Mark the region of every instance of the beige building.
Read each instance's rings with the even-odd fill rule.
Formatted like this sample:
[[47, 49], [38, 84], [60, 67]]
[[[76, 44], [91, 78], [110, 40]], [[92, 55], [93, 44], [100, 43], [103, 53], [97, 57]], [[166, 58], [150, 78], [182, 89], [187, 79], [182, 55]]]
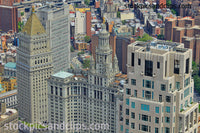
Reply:
[[124, 20], [134, 19], [134, 13], [130, 11], [123, 11], [125, 12], [121, 12], [120, 15], [121, 21]]
[[138, 133], [148, 132], [155, 133], [197, 133], [198, 127], [197, 117], [198, 113], [198, 103], [193, 102], [194, 83], [191, 76], [192, 72], [192, 50], [184, 48], [184, 44], [172, 42], [159, 41], [153, 42], [140, 42], [136, 41], [128, 46], [128, 57], [127, 61], [128, 77], [129, 81], [124, 86], [123, 114], [123, 125], [121, 120], [120, 122], [119, 131], [125, 133], [131, 132]]
[[32, 13], [19, 36], [19, 47], [17, 50], [17, 61], [16, 65], [17, 73], [18, 95], [18, 105], [19, 115], [22, 120], [30, 123], [34, 123], [43, 122], [47, 121], [48, 113], [47, 87], [47, 83], [46, 79], [51, 75], [53, 69], [52, 62], [52, 58], [51, 51], [48, 38], [45, 30], [35, 13]]
[[82, 34], [81, 35], [83, 34], [86, 35], [86, 13], [83, 12], [83, 13], [79, 11], [76, 11], [75, 24], [75, 36]]
[[[16, 126], [18, 123], [18, 113], [16, 109], [10, 109], [6, 108], [6, 104], [4, 103], [0, 103], [0, 114], [1, 112], [0, 121], [0, 133], [18, 133], [18, 129], [14, 127], [13, 128], [14, 123]], [[12, 122], [12, 126], [11, 126], [10, 125]]]

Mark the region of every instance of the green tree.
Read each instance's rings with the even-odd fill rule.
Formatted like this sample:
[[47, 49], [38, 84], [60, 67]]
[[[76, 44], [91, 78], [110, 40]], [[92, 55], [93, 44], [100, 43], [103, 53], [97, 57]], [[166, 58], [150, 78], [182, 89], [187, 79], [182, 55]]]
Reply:
[[70, 48], [71, 53], [72, 52], [74, 52], [74, 49], [72, 45]]
[[125, 20], [122, 20], [122, 24], [125, 25], [126, 21], [125, 23]]
[[21, 12], [21, 16], [24, 16], [24, 12]]
[[138, 37], [137, 41], [144, 41], [142, 42], [152, 41], [154, 39], [146, 33], [145, 33], [142, 38]]
[[78, 55], [79, 57], [80, 55], [86, 53], [84, 51], [78, 52], [77, 56]]
[[166, 4], [169, 5], [171, 5], [171, 0], [166, 0]]
[[164, 35], [160, 34], [157, 36], [157, 40], [158, 39], [164, 40]]
[[199, 67], [193, 60], [192, 65], [193, 73], [192, 73], [194, 81], [194, 89], [198, 92], [200, 93], [200, 77], [199, 73], [200, 75]]
[[120, 12], [118, 10], [117, 15], [117, 17], [120, 18]]
[[90, 0], [84, 0], [84, 3], [89, 6], [90, 2]]
[[90, 60], [89, 59], [85, 59], [83, 62], [83, 68], [89, 68], [90, 66]]
[[18, 23], [18, 31], [20, 32], [22, 29], [24, 25], [24, 23], [20, 21]]
[[90, 36], [85, 36], [84, 38], [85, 42], [89, 43], [91, 39]]
[[160, 13], [157, 14], [158, 18], [162, 19], [162, 15], [161, 17]]
[[177, 12], [173, 9], [171, 9], [171, 12], [175, 15], [177, 15]]

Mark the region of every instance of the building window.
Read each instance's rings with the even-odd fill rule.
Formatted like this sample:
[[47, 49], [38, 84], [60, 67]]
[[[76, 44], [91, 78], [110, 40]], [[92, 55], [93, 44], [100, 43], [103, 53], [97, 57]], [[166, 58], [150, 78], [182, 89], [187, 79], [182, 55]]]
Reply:
[[126, 93], [127, 95], [131, 95], [131, 89], [127, 88], [126, 89]]
[[157, 62], [157, 69], [161, 68], [160, 67], [160, 62]]
[[171, 102], [171, 96], [166, 96], [166, 102]]
[[62, 96], [62, 88], [60, 88], [60, 96]]
[[155, 117], [155, 123], [158, 124], [159, 124], [159, 118], [157, 117]]
[[166, 91], [166, 85], [165, 84], [161, 84], [161, 89], [162, 91]]
[[123, 125], [121, 125], [121, 130], [123, 133]]
[[165, 112], [170, 113], [170, 107], [168, 106], [165, 107]]
[[190, 91], [188, 87], [185, 91], [184, 89], [184, 98], [188, 96]]
[[143, 104], [141, 104], [141, 110], [145, 111], [149, 111], [150, 110], [149, 105]]
[[180, 87], [180, 82], [176, 82], [176, 89], [178, 89], [179, 91]]
[[148, 121], [148, 115], [142, 115], [142, 120], [144, 121]]
[[190, 77], [188, 78], [184, 81], [184, 87], [187, 87], [190, 83]]
[[145, 91], [145, 98], [147, 99], [151, 99], [151, 91]]
[[147, 88], [151, 88], [151, 81], [150, 80], [146, 80], [145, 87]]
[[141, 65], [141, 59], [138, 59], [138, 65]]
[[134, 129], [135, 129], [135, 123], [131, 123], [131, 128]]
[[129, 128], [128, 130], [127, 128], [125, 133], [129, 133]]
[[134, 108], [135, 108], [135, 102], [131, 102], [131, 107]]
[[170, 129], [167, 127], [165, 127], [165, 133], [170, 133]]
[[131, 79], [131, 85], [136, 85], [136, 79]]
[[158, 128], [155, 128], [155, 133], [159, 133]]
[[162, 102], [162, 95], [159, 95], [159, 102]]
[[137, 90], [134, 90], [134, 97], [137, 97]]
[[145, 60], [145, 76], [153, 76], [153, 62], [149, 60]]
[[179, 74], [180, 62], [179, 60], [175, 60], [174, 63], [174, 72], [175, 74]]
[[126, 125], [129, 125], [129, 119], [126, 119]]
[[126, 99], [126, 105], [129, 105], [129, 99]]
[[55, 89], [55, 94], [58, 95], [58, 90], [56, 86]]
[[186, 69], [185, 71], [188, 75], [189, 71], [189, 59], [190, 58], [186, 59]]
[[159, 107], [155, 107], [155, 113], [159, 113]]
[[134, 119], [135, 119], [135, 113], [133, 112], [131, 112], [131, 118]]
[[148, 125], [142, 125], [142, 131], [148, 132]]
[[53, 86], [51, 86], [51, 94], [53, 94]]
[[132, 66], [134, 66], [134, 53], [132, 53]]
[[129, 115], [129, 109], [126, 109], [126, 115]]
[[170, 123], [170, 117], [165, 117], [165, 121], [166, 123]]

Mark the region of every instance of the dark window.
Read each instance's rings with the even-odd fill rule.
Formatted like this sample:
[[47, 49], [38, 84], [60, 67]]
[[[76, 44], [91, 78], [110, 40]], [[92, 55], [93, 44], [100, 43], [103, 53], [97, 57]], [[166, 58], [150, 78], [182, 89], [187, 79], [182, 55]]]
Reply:
[[134, 96], [137, 97], [137, 90], [134, 91]]
[[131, 128], [134, 129], [135, 129], [135, 123], [131, 123]]
[[152, 76], [153, 74], [153, 62], [148, 60], [145, 60], [145, 75], [148, 76]]
[[160, 62], [157, 62], [157, 67], [159, 70], [160, 66]]
[[136, 85], [136, 79], [131, 79], [131, 83], [132, 85]]
[[159, 124], [159, 118], [157, 117], [155, 117], [155, 123]]
[[132, 66], [134, 66], [134, 53], [132, 53]]
[[135, 113], [133, 112], [131, 112], [131, 118], [135, 119]]
[[186, 59], [186, 72], [188, 75], [189, 71], [189, 59], [190, 58]]
[[148, 115], [142, 115], [142, 120], [144, 121], [148, 121]]
[[138, 65], [141, 65], [141, 59], [138, 59]]
[[53, 86], [51, 86], [51, 94], [53, 94]]
[[166, 90], [166, 85], [165, 84], [161, 84], [161, 90], [164, 91]]
[[149, 91], [145, 91], [145, 98], [147, 99], [151, 99], [151, 92]]
[[158, 128], [155, 128], [155, 133], [159, 133]]
[[170, 96], [166, 96], [166, 102], [171, 102], [171, 97]]
[[58, 95], [58, 90], [56, 86], [55, 88], [55, 92], [56, 90], [55, 94]]
[[129, 109], [126, 109], [126, 115], [129, 115]]
[[126, 125], [129, 125], [129, 119], [126, 119]]
[[62, 96], [62, 88], [60, 88], [60, 96]]
[[126, 93], [127, 95], [131, 95], [131, 89], [127, 88], [126, 89]]
[[142, 125], [142, 131], [148, 132], [148, 126], [146, 125]]
[[174, 72], [175, 74], [179, 74], [180, 62], [179, 60], [175, 60], [174, 63]]
[[159, 102], [162, 102], [162, 95], [159, 95]]

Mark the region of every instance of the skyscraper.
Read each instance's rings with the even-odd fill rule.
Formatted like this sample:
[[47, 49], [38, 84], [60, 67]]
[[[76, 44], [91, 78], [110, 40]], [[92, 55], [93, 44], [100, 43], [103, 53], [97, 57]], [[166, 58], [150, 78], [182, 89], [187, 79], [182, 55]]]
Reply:
[[43, 122], [47, 121], [48, 112], [47, 108], [48, 104], [47, 97], [47, 83], [46, 79], [50, 76], [53, 69], [51, 51], [48, 39], [48, 37], [44, 28], [35, 13], [33, 12], [26, 23], [22, 31], [19, 35], [19, 47], [17, 50], [17, 61], [16, 65], [17, 71], [18, 96], [18, 103], [19, 117], [23, 120], [34, 123]]
[[45, 29], [47, 33], [50, 40], [50, 44], [52, 52], [53, 65], [54, 69], [54, 73], [61, 71], [67, 71], [69, 67], [70, 61], [70, 33], [69, 20], [69, 16], [68, 5], [63, 3], [55, 4], [57, 3], [50, 3], [47, 5], [42, 7], [37, 10], [37, 15]]
[[198, 112], [198, 103], [193, 102], [194, 84], [192, 77], [192, 50], [184, 48], [184, 44], [180, 43], [160, 41], [148, 43], [144, 42], [140, 42], [136, 41], [128, 46], [128, 58], [127, 62], [128, 66], [128, 76], [129, 80], [128, 84], [124, 85], [124, 94], [123, 107], [124, 111], [123, 118], [123, 124], [119, 127], [121, 132], [134, 132], [141, 133], [139, 132], [164, 133], [196, 133], [198, 129], [198, 124], [197, 120]]
[[[99, 36], [98, 46], [96, 49], [96, 53], [95, 60], [91, 57], [91, 67], [87, 75], [75, 75], [70, 73], [64, 72], [59, 72], [51, 76], [48, 80], [48, 87], [49, 109], [49, 117], [48, 122], [53, 123], [61, 123], [66, 122], [69, 124], [73, 123], [76, 124], [83, 124], [86, 126], [81, 128], [78, 132], [85, 133], [85, 132], [90, 133], [115, 133], [117, 128], [117, 99], [116, 94], [122, 87], [115, 84], [121, 82], [118, 80], [116, 80], [116, 76], [119, 72], [118, 65], [118, 61], [116, 57], [112, 58], [112, 50], [109, 44], [109, 34], [106, 30], [105, 24], [102, 31], [100, 31]], [[68, 130], [64, 133], [71, 132], [76, 132], [78, 131], [69, 125]], [[95, 130], [95, 124], [100, 124], [100, 129]], [[91, 126], [92, 123], [93, 125], [90, 129], [89, 125]], [[102, 129], [102, 125], [104, 125], [104, 129]], [[62, 131], [56, 130], [60, 133]], [[87, 128], [84, 127], [89, 127], [89, 129]]]

